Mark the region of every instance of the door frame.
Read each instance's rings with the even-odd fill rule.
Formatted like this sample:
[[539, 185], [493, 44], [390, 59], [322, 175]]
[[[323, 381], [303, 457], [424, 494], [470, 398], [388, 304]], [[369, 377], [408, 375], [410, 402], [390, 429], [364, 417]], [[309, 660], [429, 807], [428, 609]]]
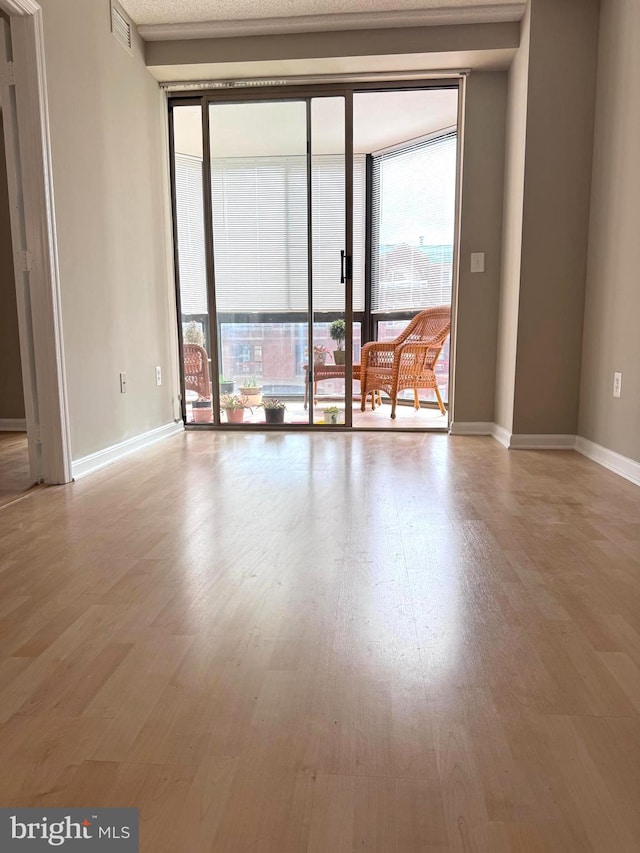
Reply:
[[34, 0], [0, 0], [0, 8], [10, 16], [10, 40], [4, 20], [0, 60], [3, 64], [1, 92], [3, 108], [19, 333], [30, 469], [32, 480], [59, 485], [72, 481], [70, 428], [63, 339], [61, 297], [52, 168], [52, 161], [42, 9]]
[[[464, 155], [464, 125], [467, 71], [398, 80], [384, 79], [374, 81], [346, 80], [297, 84], [293, 81], [271, 86], [233, 86], [182, 90], [166, 85], [168, 108], [174, 105], [203, 104], [203, 138], [205, 122], [204, 112], [212, 102], [222, 103], [229, 102], [307, 99], [332, 96], [345, 98], [346, 231], [349, 236], [348, 248], [352, 248], [353, 176], [353, 95], [369, 91], [400, 91], [405, 90], [454, 88], [458, 91], [457, 129], [457, 151], [451, 305], [451, 329], [449, 337], [449, 396], [447, 410], [447, 426], [438, 431], [449, 432], [453, 418], [455, 394], [455, 364], [459, 278], [460, 264], [462, 171]], [[182, 408], [185, 425], [192, 429], [208, 429], [214, 426], [236, 429], [260, 431], [270, 427], [261, 424], [226, 425], [221, 423], [215, 407], [213, 423], [200, 425], [186, 424], [184, 397], [184, 388], [182, 384]], [[349, 277], [346, 289], [345, 319], [352, 337], [353, 313], [353, 283]], [[345, 390], [353, 388], [353, 348], [348, 346], [345, 367]], [[174, 278], [176, 285], [178, 309], [180, 304], [177, 238], [174, 242]], [[323, 428], [321, 424], [313, 425], [311, 420], [309, 424], [289, 424], [286, 428], [292, 431]], [[393, 432], [410, 432], [435, 431], [393, 425]], [[347, 407], [344, 428], [352, 431], [352, 411]], [[172, 204], [175, 235], [175, 181], [172, 173]], [[389, 431], [388, 427], [361, 427], [358, 431]], [[214, 352], [212, 339], [212, 361], [216, 373], [218, 357], [217, 344]], [[169, 140], [172, 168], [174, 159], [173, 135]], [[212, 253], [205, 241], [209, 264], [213, 265]], [[181, 331], [181, 316], [178, 311], [178, 326]], [[183, 368], [180, 364], [180, 376], [183, 383]], [[312, 394], [311, 374], [309, 370], [310, 392]], [[215, 391], [217, 372], [213, 379]], [[209, 324], [213, 316], [210, 309]], [[208, 142], [208, 132], [203, 142]]]

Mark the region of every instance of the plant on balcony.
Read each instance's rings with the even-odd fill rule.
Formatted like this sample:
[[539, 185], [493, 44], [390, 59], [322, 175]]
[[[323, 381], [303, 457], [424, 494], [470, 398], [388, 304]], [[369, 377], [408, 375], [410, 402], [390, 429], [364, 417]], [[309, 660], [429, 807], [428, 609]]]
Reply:
[[253, 411], [246, 396], [242, 395], [227, 394], [222, 396], [220, 403], [221, 409], [225, 411], [227, 416], [227, 422], [232, 423], [242, 423], [244, 419], [244, 410], [247, 409]]
[[326, 357], [329, 351], [324, 345], [314, 345], [313, 350], [313, 358], [314, 364], [324, 365], [326, 362]]
[[239, 390], [241, 394], [249, 398], [249, 402], [253, 405], [257, 406], [260, 404], [262, 391], [262, 386], [259, 384], [256, 376], [252, 375], [243, 379], [239, 387]]
[[219, 381], [220, 393], [223, 395], [228, 395], [233, 393], [234, 387], [234, 380], [223, 376], [224, 375], [219, 375]]
[[285, 402], [275, 398], [265, 398], [260, 405], [265, 411], [265, 423], [284, 423], [284, 416], [286, 408]]
[[335, 425], [339, 424], [339, 419], [341, 410], [336, 406], [331, 406], [323, 408], [324, 419], [324, 423], [327, 424]]
[[330, 324], [329, 334], [332, 340], [336, 341], [337, 347], [333, 354], [335, 365], [339, 364], [344, 365], [345, 359], [344, 343], [346, 335], [346, 327], [344, 319], [337, 319]]
[[204, 347], [205, 339], [201, 324], [192, 320], [185, 325], [183, 332], [183, 343], [188, 344], [193, 344]]

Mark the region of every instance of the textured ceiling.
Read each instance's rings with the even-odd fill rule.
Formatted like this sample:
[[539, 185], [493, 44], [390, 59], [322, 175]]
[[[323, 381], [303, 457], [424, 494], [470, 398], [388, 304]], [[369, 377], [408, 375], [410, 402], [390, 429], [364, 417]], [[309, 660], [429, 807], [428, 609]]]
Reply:
[[240, 20], [248, 21], [256, 19], [279, 18], [318, 15], [333, 15], [355, 13], [370, 13], [427, 10], [513, 6], [515, 0], [120, 0], [122, 5], [137, 25], [170, 24]]

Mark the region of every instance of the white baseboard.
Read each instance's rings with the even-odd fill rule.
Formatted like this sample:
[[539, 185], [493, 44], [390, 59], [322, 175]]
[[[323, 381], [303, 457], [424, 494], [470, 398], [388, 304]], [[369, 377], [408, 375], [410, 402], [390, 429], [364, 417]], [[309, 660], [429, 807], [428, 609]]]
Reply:
[[511, 445], [511, 433], [505, 428], [497, 424], [493, 424], [493, 430], [492, 434], [495, 439], [506, 448], [509, 449]]
[[456, 436], [492, 436], [507, 449], [520, 450], [574, 450], [640, 487], [640, 462], [631, 459], [580, 436], [546, 434], [513, 434], [503, 427], [491, 422], [452, 422], [449, 434]]
[[168, 437], [175, 435], [184, 431], [183, 422], [171, 423], [149, 431], [140, 435], [74, 461], [72, 465], [73, 480], [83, 477], [119, 460], [128, 455]]
[[536, 450], [540, 449], [549, 450], [571, 450], [575, 449], [576, 443], [576, 435], [532, 434], [511, 434], [510, 439], [509, 448], [521, 450]]
[[535, 435], [513, 434], [503, 427], [497, 424], [489, 422], [453, 422], [450, 429], [450, 435], [467, 436], [492, 436], [507, 449], [527, 449], [566, 450], [575, 448], [576, 437], [572, 435]]
[[583, 455], [611, 471], [628, 480], [636, 485], [640, 486], [640, 463], [582, 437], [578, 436], [576, 442], [575, 450]]
[[494, 434], [495, 424], [488, 422], [457, 422], [453, 421], [450, 427], [450, 434], [462, 436], [490, 436]]
[[26, 419], [0, 419], [0, 432], [26, 432]]

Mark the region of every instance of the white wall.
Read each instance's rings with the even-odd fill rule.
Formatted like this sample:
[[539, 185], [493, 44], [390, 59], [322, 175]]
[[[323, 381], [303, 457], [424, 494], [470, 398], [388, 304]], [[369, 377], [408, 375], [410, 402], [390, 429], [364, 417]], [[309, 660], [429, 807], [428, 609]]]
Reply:
[[[141, 43], [136, 39], [133, 57], [111, 36], [109, 0], [42, 0], [51, 124], [54, 187], [58, 233], [64, 333], [71, 425], [72, 457], [76, 459], [174, 420], [173, 392], [169, 379], [172, 360], [172, 322], [164, 221], [166, 193], [163, 159], [163, 112], [158, 86], [145, 68]], [[128, 373], [128, 394], [119, 394], [119, 371]], [[162, 365], [166, 383], [158, 388], [155, 383], [155, 365]]]

